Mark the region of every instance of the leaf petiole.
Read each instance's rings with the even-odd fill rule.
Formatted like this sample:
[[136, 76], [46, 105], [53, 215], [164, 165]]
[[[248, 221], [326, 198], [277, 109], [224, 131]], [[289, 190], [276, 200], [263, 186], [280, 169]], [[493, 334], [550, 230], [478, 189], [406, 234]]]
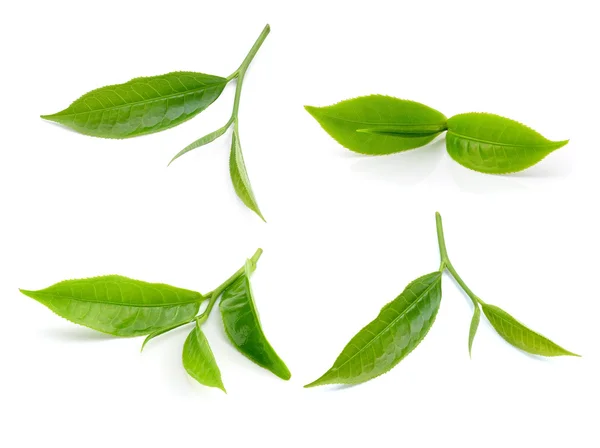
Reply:
[[[210, 301], [204, 311], [199, 315], [190, 319], [157, 330], [147, 336], [142, 344], [141, 351], [143, 351], [144, 347], [151, 339], [193, 322], [204, 323], [208, 318], [217, 300], [227, 288], [241, 276], [245, 271], [245, 265], [237, 271], [223, 283], [211, 292], [205, 294], [200, 302]], [[253, 270], [256, 268], [256, 264], [263, 252], [261, 248], [259, 248], [250, 259]]]
[[[201, 324], [205, 322], [208, 318], [216, 302], [223, 292], [241, 276], [245, 273], [245, 265], [239, 269], [230, 277], [212, 292], [210, 297], [209, 302], [206, 308], [200, 315], [195, 318], [195, 321]], [[250, 259], [253, 269], [256, 269], [256, 264], [262, 254], [263, 250], [259, 248]]]
[[441, 216], [439, 212], [436, 212], [436, 228], [441, 261], [440, 268], [440, 272], [447, 268], [448, 271], [469, 297], [475, 306], [478, 304], [485, 304], [478, 296], [476, 296], [473, 292], [464, 282], [455, 269], [449, 259], [446, 246], [445, 241]]

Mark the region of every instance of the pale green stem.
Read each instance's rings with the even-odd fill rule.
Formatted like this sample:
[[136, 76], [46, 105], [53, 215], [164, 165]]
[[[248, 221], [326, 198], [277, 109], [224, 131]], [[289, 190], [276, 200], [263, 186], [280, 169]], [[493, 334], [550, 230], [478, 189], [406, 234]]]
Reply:
[[473, 302], [476, 307], [478, 303], [483, 305], [484, 303], [465, 283], [456, 271], [449, 259], [446, 247], [442, 223], [442, 219], [440, 214], [436, 211], [436, 227], [441, 260], [440, 271], [447, 269], [452, 276]]
[[237, 82], [234, 100], [234, 105], [232, 114], [232, 118], [237, 125], [237, 117], [244, 78], [247, 69], [266, 38], [270, 31], [270, 26], [267, 24], [261, 33], [245, 58], [237, 70], [226, 79], [230, 80], [237, 77]]

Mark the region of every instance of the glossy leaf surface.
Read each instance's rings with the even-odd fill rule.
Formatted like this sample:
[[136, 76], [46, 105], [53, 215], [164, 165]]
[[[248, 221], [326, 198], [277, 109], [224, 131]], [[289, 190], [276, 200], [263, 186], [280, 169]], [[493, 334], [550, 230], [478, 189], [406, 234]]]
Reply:
[[328, 384], [359, 384], [386, 373], [396, 365], [416, 347], [426, 335], [434, 321], [438, 311], [441, 299], [441, 272], [435, 272], [421, 277], [411, 282], [399, 296], [382, 308], [378, 316], [353, 337], [328, 371], [317, 380], [304, 387], [310, 387]]
[[41, 117], [69, 127], [82, 134], [107, 138], [125, 138], [157, 132], [173, 127], [191, 118], [206, 108], [219, 97], [227, 82], [225, 78], [206, 74], [191, 72], [174, 72], [158, 76], [135, 78], [123, 84], [107, 86], [88, 92], [74, 102], [66, 109], [60, 112]]
[[49, 308], [57, 314], [75, 323], [106, 333], [118, 336], [134, 336], [145, 335], [193, 317], [197, 314], [203, 297], [200, 293], [163, 284], [143, 282], [116, 275], [111, 275], [84, 279], [64, 281], [38, 291], [21, 290], [22, 293], [36, 300]]
[[237, 129], [234, 129], [231, 149], [229, 161], [230, 176], [236, 193], [237, 195], [247, 207], [256, 213], [264, 222], [264, 218], [261, 213], [252, 190], [246, 169], [241, 149], [241, 146]]
[[269, 370], [280, 378], [287, 380], [291, 377], [290, 371], [269, 343], [262, 329], [254, 300], [250, 282], [250, 276], [253, 269], [252, 262], [248, 260], [245, 266], [245, 274], [238, 279], [223, 293], [220, 304], [220, 310], [226, 332], [234, 346], [243, 354], [257, 364]]
[[453, 159], [462, 165], [473, 170], [485, 173], [498, 174], [521, 171], [537, 163], [553, 151], [567, 144], [569, 140], [561, 141], [550, 141], [532, 129], [516, 121], [496, 115], [484, 113], [466, 113], [451, 117], [448, 121], [448, 131], [446, 137], [446, 143], [447, 151]]
[[305, 108], [336, 141], [350, 150], [364, 154], [375, 155], [389, 154], [419, 147], [431, 142], [437, 135], [446, 129], [446, 117], [439, 112], [420, 103], [382, 95], [370, 95], [343, 101], [333, 105], [324, 107], [305, 106]]
[[481, 314], [481, 310], [478, 304], [474, 302], [474, 311], [471, 322], [470, 326], [468, 344], [469, 354], [471, 357], [473, 342], [480, 322]]
[[538, 333], [530, 329], [503, 310], [494, 305], [484, 304], [482, 306], [484, 314], [497, 332], [510, 344], [524, 351], [532, 354], [550, 357], [555, 356], [580, 356], [566, 350]]
[[188, 336], [184, 344], [182, 359], [184, 367], [190, 376], [197, 380], [201, 384], [212, 387], [216, 387], [226, 392], [222, 382], [221, 373], [213, 353], [207, 340], [199, 325], [197, 324]]

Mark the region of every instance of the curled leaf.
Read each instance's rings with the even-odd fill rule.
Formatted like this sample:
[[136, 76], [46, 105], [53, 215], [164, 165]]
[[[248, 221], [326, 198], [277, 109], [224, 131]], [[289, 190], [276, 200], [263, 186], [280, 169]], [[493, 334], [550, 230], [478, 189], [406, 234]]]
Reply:
[[124, 337], [146, 335], [187, 319], [192, 319], [198, 312], [203, 296], [198, 292], [183, 289], [164, 284], [143, 282], [116, 275], [109, 275], [90, 278], [64, 281], [38, 291], [21, 290], [22, 293], [36, 300], [49, 308], [58, 315], [78, 324], [106, 333]]
[[107, 138], [127, 138], [161, 131], [175, 126], [195, 116], [206, 108], [219, 97], [228, 81], [222, 77], [192, 72], [173, 72], [157, 76], [135, 78], [125, 83], [98, 88], [85, 94], [71, 104], [66, 110], [50, 115], [43, 115], [42, 118], [56, 122], [69, 127], [82, 134]]
[[468, 343], [469, 355], [470, 357], [472, 353], [472, 347], [473, 343], [480, 321], [481, 313], [481, 309], [476, 301], [474, 304], [474, 311], [471, 322], [470, 326]]
[[438, 111], [420, 103], [382, 95], [370, 95], [346, 100], [330, 106], [322, 107], [305, 106], [306, 110], [317, 120], [324, 130], [343, 146], [355, 152], [372, 155], [378, 155], [389, 154], [419, 147], [431, 142], [434, 138], [446, 129], [446, 117]]
[[396, 365], [416, 347], [426, 335], [434, 321], [438, 311], [441, 299], [441, 272], [438, 271], [421, 277], [411, 282], [399, 296], [384, 307], [376, 318], [356, 334], [345, 347], [332, 366], [325, 374], [305, 387], [311, 387], [329, 384], [359, 384], [386, 373]]
[[487, 304], [482, 304], [483, 312], [491, 324], [501, 337], [514, 346], [524, 351], [532, 354], [550, 357], [557, 356], [579, 356], [559, 346], [550, 340], [530, 329], [503, 310], [496, 306]]
[[291, 375], [290, 371], [269, 343], [262, 329], [254, 300], [250, 282], [250, 276], [253, 269], [252, 261], [248, 260], [245, 266], [245, 273], [239, 278], [223, 293], [220, 304], [220, 310], [226, 333], [235, 347], [244, 355], [257, 364], [265, 368], [284, 380], [290, 379]]
[[213, 353], [207, 340], [198, 323], [189, 334], [184, 344], [182, 359], [184, 367], [190, 376], [197, 380], [201, 384], [212, 387], [216, 387], [226, 392], [222, 380], [220, 371]]
[[498, 174], [521, 171], [536, 164], [553, 151], [567, 144], [569, 140], [561, 141], [550, 141], [532, 129], [516, 121], [493, 114], [483, 113], [467, 113], [454, 116], [448, 119], [448, 131], [446, 137], [446, 143], [447, 151], [453, 159], [462, 165], [473, 170], [485, 173]]
[[184, 325], [191, 323], [193, 319], [191, 317], [190, 319], [167, 326], [154, 331], [148, 335], [144, 340], [141, 347], [140, 351], [144, 351], [143, 350], [148, 342], [156, 337], [171, 331]]
[[198, 139], [192, 143], [187, 146], [174, 156], [169, 163], [169, 165], [174, 161], [186, 153], [192, 150], [205, 145], [212, 142], [224, 134], [228, 129], [232, 125], [230, 120], [226, 125]]
[[264, 221], [266, 221], [261, 213], [255, 198], [248, 176], [241, 149], [237, 128], [234, 128], [229, 162], [230, 174], [234, 189], [237, 195], [247, 207], [253, 211]]

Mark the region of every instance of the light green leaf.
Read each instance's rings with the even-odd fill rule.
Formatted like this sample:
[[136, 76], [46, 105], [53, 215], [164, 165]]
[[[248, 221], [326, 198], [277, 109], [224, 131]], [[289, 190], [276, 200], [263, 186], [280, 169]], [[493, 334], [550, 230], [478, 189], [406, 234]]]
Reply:
[[231, 120], [226, 125], [200, 138], [187, 146], [174, 156], [173, 158], [169, 163], [169, 165], [178, 158], [190, 151], [197, 148], [205, 145], [212, 142], [225, 133], [231, 125]]
[[481, 312], [480, 307], [476, 301], [474, 304], [474, 311], [471, 322], [470, 327], [468, 344], [469, 354], [471, 357], [473, 342], [480, 322]]
[[438, 271], [421, 277], [411, 282], [399, 296], [383, 308], [377, 317], [353, 337], [328, 371], [317, 380], [304, 387], [310, 387], [328, 384], [358, 384], [372, 379], [389, 371], [414, 349], [426, 335], [434, 321], [438, 311], [441, 299], [441, 272]]
[[516, 121], [496, 115], [484, 113], [466, 113], [451, 117], [448, 121], [448, 131], [446, 137], [446, 143], [447, 151], [453, 159], [462, 165], [473, 170], [485, 173], [498, 174], [521, 171], [537, 163], [555, 150], [567, 144], [569, 140], [559, 141], [550, 141], [532, 129]]
[[192, 72], [173, 72], [158, 76], [135, 78], [123, 84], [107, 86], [88, 92], [71, 104], [66, 110], [50, 115], [43, 115], [42, 118], [56, 122], [69, 127], [82, 134], [107, 138], [125, 138], [157, 132], [173, 127], [193, 117], [206, 108], [220, 96], [228, 80], [218, 76]]
[[226, 333], [235, 347], [244, 355], [257, 364], [267, 369], [282, 379], [287, 380], [291, 377], [290, 371], [269, 343], [262, 329], [254, 300], [250, 282], [250, 276], [255, 267], [251, 260], [247, 260], [244, 274], [225, 290], [221, 298], [220, 309]]
[[446, 129], [446, 117], [439, 112], [420, 103], [381, 95], [370, 95], [343, 101], [333, 105], [324, 107], [305, 106], [305, 108], [336, 141], [350, 150], [364, 154], [375, 155], [389, 154], [419, 147], [431, 142], [434, 138]]
[[200, 383], [207, 386], [219, 388], [224, 392], [226, 391], [222, 382], [221, 373], [209, 344], [198, 323], [188, 336], [184, 344], [182, 359], [184, 367], [189, 374]]
[[247, 173], [241, 149], [237, 127], [234, 127], [230, 156], [229, 161], [230, 175], [236, 194], [248, 208], [255, 212], [264, 222], [265, 220], [261, 213], [255, 198]]
[[503, 310], [496, 306], [487, 304], [482, 304], [483, 312], [496, 331], [510, 344], [524, 351], [532, 354], [550, 357], [555, 356], [579, 356], [561, 347], [538, 333], [530, 329]]
[[145, 335], [182, 321], [193, 318], [198, 312], [203, 297], [200, 293], [159, 283], [149, 283], [115, 275], [110, 275], [83, 279], [64, 281], [38, 291], [21, 290], [22, 293], [36, 300], [49, 308], [58, 315], [78, 324], [106, 333], [124, 337]]
[[191, 318], [190, 319], [167, 326], [154, 331], [148, 335], [144, 340], [141, 347], [142, 352], [144, 348], [148, 342], [156, 337], [171, 331], [184, 325], [191, 323], [195, 319]]

